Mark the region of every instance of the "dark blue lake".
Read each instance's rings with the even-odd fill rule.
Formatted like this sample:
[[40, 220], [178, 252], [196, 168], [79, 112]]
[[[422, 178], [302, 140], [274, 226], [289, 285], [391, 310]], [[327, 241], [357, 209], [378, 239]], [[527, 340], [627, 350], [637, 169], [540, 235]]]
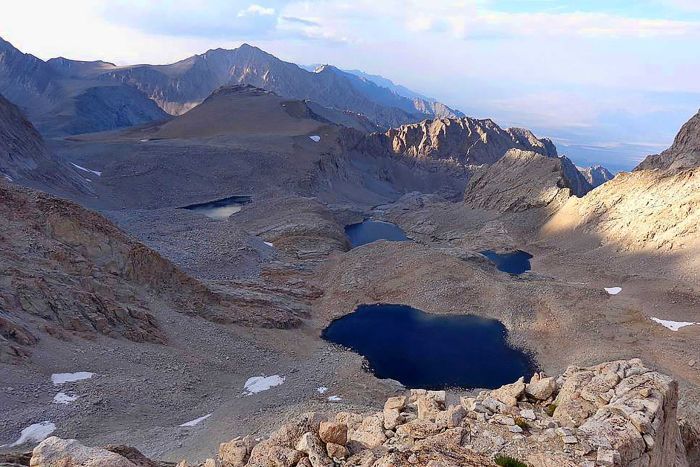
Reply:
[[486, 250], [481, 252], [485, 256], [496, 265], [498, 270], [512, 274], [520, 274], [531, 269], [530, 259], [534, 256], [521, 250], [505, 253], [497, 253], [491, 250]]
[[238, 195], [208, 202], [188, 205], [182, 208], [200, 213], [214, 219], [221, 220], [225, 219], [237, 212], [241, 211], [243, 205], [250, 203], [252, 200], [251, 196], [242, 195]]
[[510, 346], [507, 341], [507, 331], [500, 321], [469, 315], [433, 315], [405, 305], [379, 304], [358, 306], [354, 312], [332, 322], [323, 332], [324, 339], [347, 347], [364, 356], [369, 362], [371, 370], [378, 378], [392, 378], [411, 388], [439, 389], [450, 387], [477, 388], [496, 388], [515, 381], [521, 376], [529, 377], [535, 370], [535, 366], [527, 354]]
[[409, 239], [401, 228], [394, 224], [387, 222], [370, 220], [366, 220], [360, 223], [352, 224], [345, 227], [345, 231], [351, 242], [353, 248], [382, 239], [390, 241], [404, 241]]

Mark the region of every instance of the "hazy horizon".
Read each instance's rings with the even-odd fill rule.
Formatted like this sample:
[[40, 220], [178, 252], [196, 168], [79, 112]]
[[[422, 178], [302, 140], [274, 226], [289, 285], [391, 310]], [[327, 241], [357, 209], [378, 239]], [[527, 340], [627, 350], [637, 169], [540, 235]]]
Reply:
[[328, 63], [343, 69], [357, 69], [384, 77], [477, 118], [491, 118], [501, 125], [527, 127], [539, 136], [552, 138], [561, 152], [580, 165], [602, 164], [614, 170], [629, 170], [648, 154], [658, 153], [670, 145], [679, 127], [700, 108], [700, 60], [690, 47], [700, 39], [700, 4], [689, 0], [647, 0], [635, 2], [593, 0], [577, 2], [545, 0], [519, 1], [482, 0], [438, 2], [429, 7], [419, 2], [265, 1], [98, 1], [76, 0], [53, 5], [35, 1], [5, 2], [0, 35], [22, 51], [46, 59], [59, 56], [80, 60], [106, 60], [122, 65], [142, 63], [171, 63], [212, 48], [234, 48], [245, 42], [298, 65]]

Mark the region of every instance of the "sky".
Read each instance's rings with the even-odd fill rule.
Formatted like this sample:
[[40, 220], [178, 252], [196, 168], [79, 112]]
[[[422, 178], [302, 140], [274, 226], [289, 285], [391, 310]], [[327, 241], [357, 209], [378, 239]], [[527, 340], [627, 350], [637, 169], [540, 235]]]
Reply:
[[3, 0], [0, 35], [24, 52], [46, 59], [57, 56], [83, 60], [104, 59], [121, 65], [140, 63], [168, 63], [217, 47], [234, 48], [245, 42], [259, 47], [285, 60], [301, 64], [324, 63], [381, 75], [475, 117], [493, 119], [501, 125], [531, 128], [538, 136], [553, 138], [560, 151], [582, 166], [600, 163], [614, 170], [629, 170], [648, 154], [657, 153], [669, 146], [681, 125], [700, 109], [700, 0], [317, 0], [295, 1], [271, 0]]

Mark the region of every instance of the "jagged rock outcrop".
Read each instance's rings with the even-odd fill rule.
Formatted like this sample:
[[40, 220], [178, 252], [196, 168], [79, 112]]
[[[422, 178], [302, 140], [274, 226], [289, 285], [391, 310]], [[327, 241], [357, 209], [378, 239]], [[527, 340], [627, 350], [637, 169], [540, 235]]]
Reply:
[[[557, 378], [537, 373], [526, 383], [524, 379], [491, 391], [482, 391], [474, 397], [462, 397], [457, 404], [449, 404], [446, 392], [417, 389], [387, 400], [382, 411], [372, 414], [341, 412], [334, 415], [307, 413], [275, 430], [266, 438], [239, 437], [221, 444], [217, 456], [197, 465], [230, 467], [293, 466], [329, 467], [334, 466], [392, 466], [397, 467], [455, 465], [470, 467], [493, 466], [498, 458], [518, 460], [531, 467], [689, 467], [677, 419], [678, 385], [672, 378], [646, 368], [638, 358], [604, 363], [587, 368], [572, 366]], [[108, 446], [104, 448], [88, 448], [76, 441], [50, 437], [38, 445], [32, 453], [31, 465], [35, 467], [74, 465], [86, 466], [155, 467], [167, 464], [149, 460], [136, 450], [125, 446]], [[195, 466], [184, 460], [178, 466]]]
[[477, 169], [469, 181], [463, 201], [476, 208], [496, 210], [503, 212], [519, 212], [534, 208], [546, 208], [555, 210], [573, 195], [582, 196], [590, 190], [590, 186], [568, 158], [562, 157], [548, 157], [529, 151], [514, 149], [509, 151], [494, 164]]
[[613, 179], [614, 175], [606, 168], [600, 165], [592, 165], [594, 166], [583, 168], [577, 168], [581, 174], [592, 187], [595, 188]]
[[[467, 466], [494, 466], [497, 458], [517, 459], [531, 467], [579, 467], [583, 466], [652, 467], [689, 467], [677, 420], [678, 384], [671, 378], [646, 368], [639, 359], [609, 362], [586, 368], [571, 366], [560, 377], [548, 377], [538, 372], [527, 382], [523, 379], [495, 390], [480, 392], [476, 397], [464, 397], [456, 404], [449, 404], [445, 391], [412, 390], [405, 395], [393, 397], [386, 401], [383, 411], [371, 414], [340, 412], [334, 415], [308, 413], [274, 431], [266, 438], [238, 437], [221, 445], [217, 457], [198, 465], [220, 465], [224, 467], [297, 466], [327, 467], [336, 466], [392, 466], [396, 467], [452, 465]], [[179, 465], [192, 465], [183, 460]]]
[[549, 157], [557, 157], [556, 148], [550, 140], [536, 138], [529, 130], [518, 128], [503, 129], [490, 119], [482, 120], [465, 117], [457, 119], [444, 119], [428, 120], [391, 129], [385, 133], [370, 135], [365, 145], [367, 150], [405, 155], [416, 158], [451, 161], [464, 165], [492, 164], [501, 158], [510, 149], [528, 150]]
[[53, 157], [47, 149], [42, 138], [30, 122], [26, 120], [20, 110], [13, 104], [0, 95], [0, 176], [7, 181], [27, 184], [45, 189], [66, 193], [86, 193], [90, 191], [88, 184], [75, 170]]
[[700, 166], [700, 111], [683, 125], [676, 137], [672, 146], [658, 155], [647, 156], [634, 170], [636, 171], [656, 169], [664, 171], [681, 170]]
[[597, 237], [599, 244], [612, 245], [621, 250], [682, 250], [700, 246], [699, 226], [700, 221], [700, 167], [700, 113], [684, 125], [671, 148], [657, 156], [650, 156], [631, 173], [622, 173], [581, 199], [571, 198], [544, 226], [541, 233], [545, 237], [576, 236], [580, 237], [584, 234]]

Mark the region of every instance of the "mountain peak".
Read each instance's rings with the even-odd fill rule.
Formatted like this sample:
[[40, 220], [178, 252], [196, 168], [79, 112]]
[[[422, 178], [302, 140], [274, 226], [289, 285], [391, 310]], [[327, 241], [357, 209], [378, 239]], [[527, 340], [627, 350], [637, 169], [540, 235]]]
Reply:
[[337, 67], [327, 64], [317, 66], [314, 70], [314, 73], [320, 74], [321, 73], [327, 73], [334, 72], [332, 73], [342, 72]]
[[690, 118], [680, 129], [671, 146], [660, 154], [646, 157], [634, 170], [658, 169], [665, 170], [691, 168], [700, 166], [700, 111]]

